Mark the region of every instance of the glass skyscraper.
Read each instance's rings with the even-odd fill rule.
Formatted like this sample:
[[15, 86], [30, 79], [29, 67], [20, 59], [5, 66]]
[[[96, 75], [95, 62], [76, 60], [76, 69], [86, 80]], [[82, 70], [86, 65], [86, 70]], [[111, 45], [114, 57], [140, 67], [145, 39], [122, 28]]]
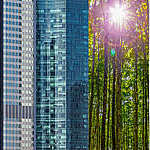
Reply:
[[88, 149], [88, 0], [78, 0], [74, 1], [68, 0], [37, 0], [36, 5], [37, 3], [37, 22], [36, 27], [37, 33], [36, 37], [37, 41], [37, 46], [36, 53], [37, 51], [36, 64], [36, 86], [37, 90], [36, 99], [36, 149], [39, 150], [57, 149], [58, 150], [67, 150]]
[[1, 115], [0, 120], [0, 150], [75, 150], [79, 149], [86, 150], [88, 149], [88, 0], [35, 0], [4, 0], [0, 2], [0, 111]]

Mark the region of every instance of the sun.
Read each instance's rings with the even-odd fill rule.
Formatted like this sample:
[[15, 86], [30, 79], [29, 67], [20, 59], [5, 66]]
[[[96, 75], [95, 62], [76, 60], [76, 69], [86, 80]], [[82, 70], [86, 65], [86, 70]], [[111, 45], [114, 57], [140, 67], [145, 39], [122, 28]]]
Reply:
[[110, 20], [111, 24], [112, 24], [118, 27], [122, 27], [124, 24], [126, 20], [126, 12], [124, 8], [119, 6], [117, 3], [115, 6], [116, 7], [110, 8]]

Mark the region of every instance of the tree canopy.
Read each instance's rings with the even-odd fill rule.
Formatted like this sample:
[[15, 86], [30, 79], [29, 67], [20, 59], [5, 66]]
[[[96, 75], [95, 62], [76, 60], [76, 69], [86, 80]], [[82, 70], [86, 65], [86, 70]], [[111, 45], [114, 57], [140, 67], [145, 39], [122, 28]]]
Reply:
[[[89, 0], [89, 150], [106, 150], [121, 150], [119, 149], [128, 150], [147, 150], [149, 141], [148, 132], [149, 134], [149, 93], [149, 23], [148, 25], [149, 15], [148, 0], [110, 0]], [[124, 10], [126, 14], [124, 22], [118, 27], [111, 22], [110, 8], [115, 6], [118, 1], [120, 7], [124, 6]]]

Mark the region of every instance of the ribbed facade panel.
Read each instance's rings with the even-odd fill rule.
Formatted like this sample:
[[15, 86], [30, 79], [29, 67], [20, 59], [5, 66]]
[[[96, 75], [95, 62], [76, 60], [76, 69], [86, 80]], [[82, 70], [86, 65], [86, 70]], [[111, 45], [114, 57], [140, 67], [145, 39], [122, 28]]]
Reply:
[[33, 70], [34, 69], [33, 64], [34, 59], [33, 56], [34, 52], [33, 51], [33, 0], [4, 0], [3, 3], [3, 111], [3, 146], [2, 150], [26, 150], [24, 149], [32, 150], [34, 145], [33, 144], [33, 137], [34, 137], [33, 133], [34, 129], [33, 122], [33, 104], [34, 100], [33, 91], [33, 83], [34, 79]]
[[0, 115], [1, 113], [0, 122], [0, 149], [4, 148], [3, 147], [3, 116], [2, 118], [3, 114], [3, 0], [1, 0], [0, 3]]

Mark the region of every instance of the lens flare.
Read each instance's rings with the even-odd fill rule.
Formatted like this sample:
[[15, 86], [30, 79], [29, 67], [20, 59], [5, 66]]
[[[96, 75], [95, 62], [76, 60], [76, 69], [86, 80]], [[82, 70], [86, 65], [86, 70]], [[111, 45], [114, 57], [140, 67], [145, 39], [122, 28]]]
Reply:
[[118, 6], [120, 5], [115, 5], [115, 7], [114, 8], [110, 8], [110, 14], [111, 20], [110, 18], [111, 24], [115, 24], [114, 25], [122, 27], [123, 23], [124, 24], [126, 17], [126, 13], [123, 7]]

